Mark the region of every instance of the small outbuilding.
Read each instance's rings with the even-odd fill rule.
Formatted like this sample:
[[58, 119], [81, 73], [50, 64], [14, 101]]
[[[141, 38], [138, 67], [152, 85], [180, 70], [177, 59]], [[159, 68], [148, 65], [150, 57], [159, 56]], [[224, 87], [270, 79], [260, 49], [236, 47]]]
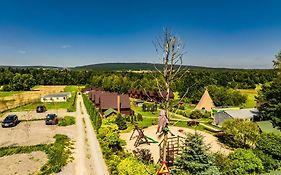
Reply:
[[41, 102], [66, 102], [68, 98], [72, 97], [71, 96], [71, 93], [69, 92], [63, 92], [61, 93], [51, 94], [41, 97]]
[[226, 110], [219, 112], [215, 113], [214, 116], [214, 123], [217, 125], [221, 125], [225, 120], [232, 119], [250, 120], [252, 120], [256, 117], [259, 116], [259, 112], [258, 109], [254, 108], [248, 108], [248, 109], [230, 110]]

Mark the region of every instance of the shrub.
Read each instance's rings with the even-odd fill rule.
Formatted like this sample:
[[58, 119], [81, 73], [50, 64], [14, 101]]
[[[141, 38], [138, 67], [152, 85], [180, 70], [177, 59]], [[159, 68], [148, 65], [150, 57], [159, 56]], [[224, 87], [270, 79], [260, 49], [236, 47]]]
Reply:
[[132, 156], [129, 156], [120, 162], [120, 163], [117, 167], [118, 175], [148, 175], [155, 174], [155, 167], [152, 165], [148, 165], [148, 166], [143, 163]]
[[198, 119], [204, 117], [204, 114], [201, 114], [203, 113], [199, 110], [195, 110], [191, 112], [190, 117], [192, 119]]
[[143, 118], [141, 114], [137, 114], [137, 120], [139, 121], [143, 121]]
[[153, 163], [153, 158], [151, 153], [149, 149], [141, 149], [137, 148], [136, 150], [133, 150], [133, 154], [141, 161], [142, 161], [142, 162], [147, 164], [148, 163]]
[[119, 113], [118, 115], [117, 113], [117, 116], [115, 120], [115, 122], [118, 126], [119, 131], [120, 130], [124, 130], [127, 129], [127, 126], [125, 118]]
[[66, 116], [64, 117], [59, 119], [58, 126], [65, 126], [74, 125], [75, 123], [75, 118], [71, 116]]
[[263, 166], [266, 167], [265, 171], [268, 172], [270, 172], [272, 170], [277, 170], [281, 165], [279, 160], [273, 159], [271, 155], [263, 153], [261, 150], [255, 149], [254, 152], [257, 157], [259, 157], [262, 162]]
[[253, 174], [261, 173], [262, 172], [264, 168], [262, 162], [251, 150], [247, 150], [239, 148], [229, 155], [229, 157], [231, 161], [232, 172], [234, 175]]
[[102, 121], [100, 120], [102, 120], [100, 115], [93, 104], [85, 94], [82, 94], [83, 99], [85, 106], [87, 110], [88, 115], [89, 115], [93, 126], [95, 130], [98, 130], [100, 127], [102, 123]]
[[281, 160], [281, 136], [276, 134], [270, 133], [263, 133], [258, 141], [256, 145], [256, 148], [264, 152], [264, 153], [269, 155], [273, 157], [272, 158], [279, 160]]
[[245, 121], [237, 119], [233, 120], [227, 120], [223, 123], [222, 128], [224, 132], [224, 134], [220, 141], [222, 141], [230, 146], [237, 148], [247, 148], [254, 147], [260, 136], [260, 132], [259, 128], [256, 123], [249, 121]]
[[70, 104], [71, 105], [67, 108], [67, 112], [72, 112], [76, 111], [76, 105], [77, 93], [76, 92], [71, 94], [74, 95], [70, 98], [68, 100]]

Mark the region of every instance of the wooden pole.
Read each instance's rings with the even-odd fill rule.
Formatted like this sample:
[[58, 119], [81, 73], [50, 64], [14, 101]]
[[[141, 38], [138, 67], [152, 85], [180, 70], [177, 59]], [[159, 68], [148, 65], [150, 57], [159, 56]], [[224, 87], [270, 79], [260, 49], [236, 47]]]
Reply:
[[120, 95], [118, 95], [117, 98], [117, 105], [118, 113], [120, 113], [120, 108], [121, 104]]

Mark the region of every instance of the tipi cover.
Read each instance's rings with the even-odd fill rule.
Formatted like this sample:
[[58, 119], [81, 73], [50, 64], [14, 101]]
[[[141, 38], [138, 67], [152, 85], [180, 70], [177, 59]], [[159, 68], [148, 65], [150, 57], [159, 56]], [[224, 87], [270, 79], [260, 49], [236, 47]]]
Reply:
[[211, 110], [214, 106], [215, 108], [215, 106], [212, 99], [211, 98], [209, 94], [207, 89], [206, 89], [203, 95], [200, 100], [195, 109], [200, 110], [204, 109], [209, 112], [211, 112]]

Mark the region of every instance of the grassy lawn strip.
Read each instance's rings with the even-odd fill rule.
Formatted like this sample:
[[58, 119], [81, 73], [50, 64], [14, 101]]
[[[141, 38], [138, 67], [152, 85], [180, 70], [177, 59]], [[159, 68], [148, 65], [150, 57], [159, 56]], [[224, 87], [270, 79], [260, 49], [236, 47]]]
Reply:
[[74, 86], [70, 85], [71, 86], [66, 86], [64, 90], [66, 92], [71, 92], [72, 94], [72, 96], [65, 102], [49, 102], [44, 103], [39, 101], [34, 103], [29, 103], [29, 104], [18, 107], [11, 110], [13, 112], [30, 111], [36, 110], [36, 107], [42, 105], [46, 106], [47, 110], [65, 109], [67, 109], [68, 112], [75, 112], [76, 110], [76, 95], [78, 91], [78, 86]]
[[70, 156], [71, 154], [72, 145], [69, 138], [65, 135], [58, 134], [53, 137], [56, 139], [54, 144], [40, 144], [32, 146], [24, 146], [8, 147], [4, 147], [0, 148], [0, 157], [24, 153], [30, 153], [36, 151], [43, 151], [47, 154], [48, 158], [48, 162], [44, 165], [41, 168], [40, 174], [44, 175], [48, 174], [57, 173], [61, 171], [62, 167], [66, 165], [71, 158]]
[[75, 117], [70, 116], [66, 116], [62, 118], [59, 118], [58, 126], [68, 126], [76, 124], [75, 123]]

